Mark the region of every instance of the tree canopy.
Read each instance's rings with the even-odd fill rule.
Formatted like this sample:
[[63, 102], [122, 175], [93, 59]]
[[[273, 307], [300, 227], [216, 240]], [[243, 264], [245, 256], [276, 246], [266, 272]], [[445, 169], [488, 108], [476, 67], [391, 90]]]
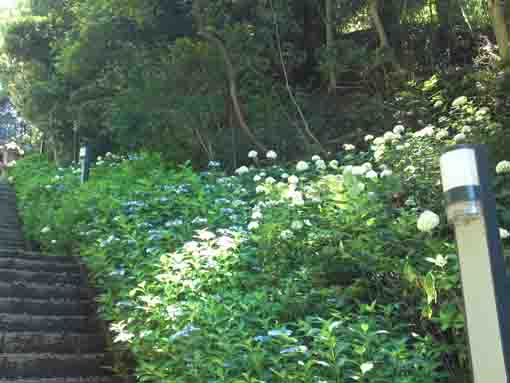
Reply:
[[506, 65], [508, 58], [507, 15], [497, 2], [477, 0], [348, 1], [344, 0], [265, 0], [249, 1], [211, 0], [146, 1], [97, 0], [32, 0], [22, 4], [17, 16], [2, 24], [3, 52], [0, 67], [2, 87], [20, 114], [43, 133], [56, 158], [65, 162], [72, 158], [73, 141], [88, 141], [105, 150], [114, 146], [128, 149], [145, 148], [162, 152], [166, 158], [177, 160], [190, 158], [199, 163], [215, 158], [235, 165], [239, 153], [251, 148], [275, 148], [290, 158], [301, 152], [330, 151], [345, 140], [354, 137], [376, 121], [383, 121], [388, 111], [382, 104], [402, 82], [432, 74], [440, 68], [473, 63], [480, 33], [494, 36], [500, 44], [498, 65]]

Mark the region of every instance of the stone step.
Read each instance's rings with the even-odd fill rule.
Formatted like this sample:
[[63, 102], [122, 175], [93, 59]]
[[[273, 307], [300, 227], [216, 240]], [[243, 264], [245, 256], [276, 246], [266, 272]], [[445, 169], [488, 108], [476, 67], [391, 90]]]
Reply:
[[11, 379], [2, 379], [0, 376], [0, 383], [136, 383], [136, 379], [133, 377], [124, 377], [96, 376], [90, 376], [88, 377], [70, 377], [48, 378], [33, 378]]
[[0, 258], [5, 257], [25, 259], [44, 261], [52, 262], [73, 263], [77, 262], [75, 258], [69, 256], [51, 255], [43, 254], [39, 252], [30, 251], [25, 249], [12, 248], [8, 248], [4, 247], [0, 244]]
[[41, 315], [19, 314], [0, 314], [0, 331], [18, 332], [18, 331], [41, 332], [54, 332], [58, 331], [67, 332], [75, 332], [90, 333], [98, 331], [100, 328], [98, 319], [81, 315], [72, 315], [66, 316], [60, 315]]
[[51, 257], [47, 256], [43, 260], [27, 258], [5, 257], [0, 257], [0, 269], [9, 269], [33, 271], [58, 272], [72, 272], [76, 273], [80, 271], [80, 266], [78, 263], [60, 262], [53, 262]]
[[32, 353], [47, 353], [62, 354], [85, 353], [101, 353], [107, 348], [104, 336], [93, 334], [52, 332], [7, 332], [0, 335], [0, 354], [5, 353], [9, 354]]
[[9, 219], [2, 217], [1, 224], [0, 228], [4, 230], [20, 230], [21, 226], [21, 225], [18, 219], [16, 218], [9, 218]]
[[24, 238], [21, 232], [17, 230], [6, 230], [0, 229], [0, 241], [5, 239], [10, 240], [24, 240]]
[[4, 248], [13, 248], [22, 250], [25, 249], [26, 242], [23, 240], [4, 239], [0, 239], [0, 243], [3, 249]]
[[80, 273], [70, 273], [62, 272], [64, 273], [37, 271], [29, 271], [6, 269], [0, 269], [0, 281], [7, 282], [15, 282], [38, 283], [74, 284], [79, 285], [83, 283], [83, 280]]
[[62, 298], [73, 299], [88, 298], [89, 294], [89, 290], [86, 288], [81, 286], [65, 284], [58, 285], [37, 283], [9, 283], [0, 281], [0, 297], [13, 297], [22, 298], [45, 299], [49, 297], [56, 299], [64, 299]]
[[0, 297], [0, 313], [17, 314], [48, 315], [87, 315], [93, 313], [94, 309], [94, 305], [90, 300], [84, 299], [81, 300], [77, 299], [30, 299], [22, 298]]
[[0, 377], [12, 379], [15, 378], [45, 378], [68, 377], [103, 376], [108, 374], [111, 368], [111, 364], [107, 357], [103, 354], [0, 354]]

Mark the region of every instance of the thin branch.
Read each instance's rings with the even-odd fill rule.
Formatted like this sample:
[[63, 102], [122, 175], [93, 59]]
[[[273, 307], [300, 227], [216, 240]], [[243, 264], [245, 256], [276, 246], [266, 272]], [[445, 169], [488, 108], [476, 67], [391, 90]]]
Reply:
[[287, 90], [290, 98], [297, 110], [303, 124], [305, 130], [308, 135], [312, 140], [319, 148], [324, 154], [326, 152], [318, 139], [314, 135], [311, 130], [302, 110], [294, 95], [291, 87], [289, 82], [288, 73], [286, 67], [282, 49], [281, 45], [281, 41], [277, 16], [274, 8], [273, 1], [271, 0], [269, 2], [272, 11], [275, 28], [275, 33], [277, 45], [278, 50], [283, 73], [284, 75]]
[[229, 93], [233, 104], [234, 110], [240, 126], [243, 131], [251, 140], [254, 145], [260, 150], [267, 151], [267, 148], [261, 143], [257, 139], [249, 127], [244, 117], [239, 101], [237, 91], [236, 74], [229, 54], [222, 40], [213, 34], [205, 31], [200, 31], [199, 35], [213, 43], [217, 46], [223, 57], [225, 63], [227, 76], [229, 84]]

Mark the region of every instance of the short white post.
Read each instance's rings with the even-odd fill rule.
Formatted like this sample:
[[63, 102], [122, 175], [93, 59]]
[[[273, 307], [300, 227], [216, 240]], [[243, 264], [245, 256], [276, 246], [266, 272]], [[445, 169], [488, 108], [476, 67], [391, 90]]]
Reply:
[[467, 328], [472, 369], [475, 383], [509, 383], [509, 369], [509, 335], [510, 323], [508, 283], [501, 247], [496, 217], [495, 200], [489, 186], [489, 177], [488, 156], [486, 148], [480, 145], [459, 145], [443, 154], [440, 160], [442, 183], [447, 205], [448, 220], [454, 225], [458, 249]]

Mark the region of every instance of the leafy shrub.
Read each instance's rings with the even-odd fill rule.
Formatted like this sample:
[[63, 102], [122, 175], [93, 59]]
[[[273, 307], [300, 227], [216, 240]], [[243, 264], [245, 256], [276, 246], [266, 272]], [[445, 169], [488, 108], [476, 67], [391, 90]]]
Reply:
[[[442, 211], [437, 159], [442, 148], [455, 142], [453, 131], [429, 126], [417, 132], [399, 125], [379, 138], [367, 137], [370, 148], [364, 152], [347, 145], [338, 158], [327, 163], [316, 155], [309, 161], [279, 167], [273, 159], [253, 159], [255, 164], [237, 169], [235, 177], [224, 174], [213, 162], [208, 170], [198, 174], [186, 166], [164, 169], [158, 156], [144, 154], [122, 157], [109, 154], [94, 165], [90, 183], [79, 185], [77, 168], [58, 169], [37, 155], [20, 161], [8, 173], [15, 183], [28, 236], [39, 241], [48, 252], [78, 252], [90, 268], [99, 291], [100, 313], [110, 324], [117, 351], [133, 353], [137, 363], [135, 374], [142, 381], [209, 382], [441, 382], [469, 372], [457, 257], [445, 219], [428, 212], [433, 221], [417, 226], [417, 219], [424, 210]], [[504, 204], [504, 173], [498, 182], [499, 198]], [[463, 101], [452, 110], [456, 114], [468, 104]], [[465, 140], [476, 139], [468, 131]]]

